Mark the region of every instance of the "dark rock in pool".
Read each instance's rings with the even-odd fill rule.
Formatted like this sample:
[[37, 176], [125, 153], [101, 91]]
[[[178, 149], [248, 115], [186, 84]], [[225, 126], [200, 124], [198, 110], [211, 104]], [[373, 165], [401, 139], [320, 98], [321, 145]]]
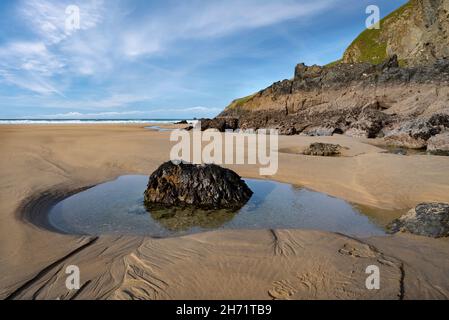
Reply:
[[175, 122], [176, 125], [188, 124], [188, 121], [186, 120], [182, 120], [178, 122]]
[[250, 199], [253, 193], [239, 175], [231, 170], [223, 168], [213, 164], [201, 165], [197, 165], [180, 162], [176, 164], [170, 161], [163, 164], [150, 176], [147, 188], [144, 194], [144, 200], [145, 204], [150, 211], [153, 208], [190, 207], [208, 209], [239, 209]]
[[303, 153], [304, 155], [323, 156], [336, 156], [340, 154], [341, 146], [339, 145], [323, 143], [312, 143]]
[[398, 219], [394, 220], [388, 227], [390, 233], [404, 232], [436, 238], [445, 237], [449, 237], [449, 204], [443, 203], [424, 203], [416, 206], [416, 208], [409, 211], [409, 212]]

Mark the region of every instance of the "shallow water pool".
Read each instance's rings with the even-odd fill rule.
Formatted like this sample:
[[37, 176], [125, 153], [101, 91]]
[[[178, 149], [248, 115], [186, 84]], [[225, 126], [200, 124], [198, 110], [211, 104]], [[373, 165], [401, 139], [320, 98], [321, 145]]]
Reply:
[[134, 176], [122, 176], [113, 181], [104, 183], [69, 197], [55, 205], [48, 214], [48, 221], [53, 228], [65, 233], [94, 235], [109, 234], [132, 235], [142, 235], [156, 237], [168, 237], [221, 229], [310, 229], [331, 231], [359, 237], [385, 235], [383, 228], [363, 213], [362, 209], [358, 208], [343, 200], [288, 184], [267, 180], [244, 179], [254, 193], [246, 205], [236, 212], [225, 210], [217, 210], [213, 211], [177, 209], [148, 212], [143, 203], [143, 194], [148, 180], [147, 176]]

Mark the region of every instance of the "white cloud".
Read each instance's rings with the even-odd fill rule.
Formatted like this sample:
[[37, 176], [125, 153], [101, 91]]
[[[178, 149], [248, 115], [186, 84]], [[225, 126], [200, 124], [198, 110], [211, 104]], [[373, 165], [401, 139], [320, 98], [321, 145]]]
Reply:
[[19, 42], [10, 43], [0, 48], [0, 66], [2, 69], [34, 72], [42, 76], [51, 76], [56, 73], [61, 71], [65, 65], [63, 61], [49, 51], [44, 43], [40, 42]]
[[63, 60], [53, 54], [49, 51], [44, 43], [40, 42], [19, 42], [10, 43], [0, 48], [0, 78], [6, 83], [12, 85], [44, 95], [53, 94], [62, 95], [53, 83], [51, 77], [62, 72], [65, 66]]
[[[66, 9], [69, 5], [74, 5], [73, 1], [64, 1], [34, 0], [32, 1], [22, 1], [20, 8], [20, 13], [23, 18], [29, 25], [31, 30], [38, 34], [47, 44], [55, 44], [61, 42], [71, 34], [65, 31], [65, 23], [67, 18]], [[94, 27], [102, 21], [104, 5], [103, 0], [84, 0], [80, 1], [75, 1], [80, 10], [80, 26], [81, 30], [87, 30]]]
[[[36, 35], [36, 40], [28, 41], [15, 40], [0, 46], [0, 76], [3, 83], [16, 86], [39, 94], [48, 95], [54, 94], [63, 96], [60, 81], [54, 78], [59, 76], [69, 78], [73, 77], [76, 73], [83, 74], [92, 74], [92, 68], [88, 66], [95, 63], [88, 59], [85, 61], [72, 55], [62, 53], [60, 44], [68, 40], [69, 35], [65, 31], [66, 8], [69, 2], [63, 1], [34, 0], [36, 1], [21, 1], [18, 5], [19, 18], [28, 26], [30, 31]], [[81, 32], [95, 27], [102, 19], [103, 1], [89, 0], [78, 1], [81, 17], [80, 24]], [[73, 73], [74, 69], [78, 72]]]

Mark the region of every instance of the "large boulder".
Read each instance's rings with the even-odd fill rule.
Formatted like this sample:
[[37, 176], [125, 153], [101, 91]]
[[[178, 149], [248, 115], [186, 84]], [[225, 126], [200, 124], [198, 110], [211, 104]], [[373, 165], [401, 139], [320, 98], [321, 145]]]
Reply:
[[427, 145], [427, 151], [429, 154], [436, 155], [449, 156], [449, 132], [446, 132], [439, 134], [432, 137], [428, 140]]
[[304, 156], [305, 155], [320, 156], [335, 156], [340, 155], [341, 145], [322, 143], [313, 143], [307, 148], [303, 151]]
[[393, 221], [388, 227], [391, 233], [404, 232], [436, 238], [445, 237], [449, 236], [449, 204], [443, 203], [423, 203], [418, 205], [400, 218]]
[[201, 165], [197, 165], [180, 162], [176, 164], [170, 161], [163, 164], [150, 176], [147, 188], [144, 194], [144, 202], [148, 209], [156, 208], [182, 207], [187, 206], [206, 209], [237, 209], [243, 206], [252, 196], [252, 192], [240, 176], [231, 170], [223, 168], [213, 164]]

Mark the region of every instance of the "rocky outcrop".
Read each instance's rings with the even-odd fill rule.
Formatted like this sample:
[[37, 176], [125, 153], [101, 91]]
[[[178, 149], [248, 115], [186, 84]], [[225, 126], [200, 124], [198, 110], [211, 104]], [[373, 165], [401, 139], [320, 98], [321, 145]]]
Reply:
[[[224, 132], [227, 130], [237, 130], [239, 127], [239, 122], [238, 118], [234, 117], [216, 117], [218, 118], [210, 119], [204, 119], [206, 118], [200, 119], [197, 123], [197, 127], [198, 125], [202, 132], [203, 131], [210, 129], [214, 129], [219, 131], [220, 132]], [[193, 129], [193, 127], [188, 127], [189, 130]]]
[[425, 203], [417, 205], [415, 209], [410, 210], [408, 213], [398, 219], [394, 220], [388, 227], [391, 233], [404, 232], [436, 238], [445, 237], [449, 237], [449, 204], [443, 203]]
[[[428, 144], [428, 140], [432, 137], [448, 129], [449, 129], [449, 114], [435, 114], [430, 117], [419, 119], [406, 121], [401, 123], [396, 124], [391, 128], [385, 128], [384, 130], [385, 140], [389, 145], [414, 149], [424, 149]], [[433, 140], [436, 143], [441, 146], [448, 143], [446, 134], [438, 138]]]
[[449, 156], [449, 131], [434, 136], [430, 138], [427, 142], [427, 152], [432, 155]]
[[[320, 126], [310, 126], [312, 127], [308, 127], [301, 132], [302, 135], [313, 136], [331, 136], [339, 130], [340, 129], [333, 126], [326, 127]], [[295, 131], [297, 131], [296, 128]]]
[[430, 136], [425, 135], [424, 140], [406, 142], [410, 139], [403, 134], [420, 128], [419, 121], [427, 121], [436, 114], [447, 116], [449, 112], [448, 98], [449, 92], [449, 60], [441, 60], [430, 66], [402, 68], [398, 66], [397, 57], [393, 57], [379, 66], [366, 63], [354, 64], [343, 64], [327, 67], [312, 66], [308, 67], [302, 64], [296, 67], [294, 79], [278, 82], [247, 99], [245, 103], [225, 109], [216, 119], [237, 118], [238, 128], [245, 129], [274, 128], [282, 134], [303, 134], [317, 136], [321, 135], [344, 134], [351, 136], [373, 138], [388, 135], [401, 134], [398, 140], [405, 140], [401, 145], [411, 145], [415, 148], [425, 147], [425, 141], [439, 132], [430, 131]]
[[322, 143], [313, 143], [307, 148], [303, 151], [304, 156], [305, 155], [320, 156], [335, 156], [340, 155], [341, 145]]
[[150, 211], [154, 208], [182, 207], [187, 206], [206, 209], [237, 209], [243, 206], [252, 196], [252, 192], [246, 184], [235, 172], [212, 164], [204, 165], [197, 165], [185, 163], [174, 163], [170, 161], [163, 164], [150, 176], [147, 188], [144, 194], [144, 200], [145, 204]]
[[353, 122], [350, 122], [349, 129], [346, 130], [345, 134], [349, 136], [359, 137], [374, 138], [378, 137], [380, 132], [386, 124], [390, 121], [391, 117], [380, 110], [378, 106], [378, 102], [376, 101], [364, 107]]
[[449, 57], [449, 1], [445, 0], [412, 0], [385, 18], [380, 23], [380, 29], [369, 29], [361, 33], [354, 41], [345, 52], [343, 58], [343, 62], [348, 63], [369, 62], [374, 63], [378, 63], [390, 55], [397, 54], [400, 61], [404, 64], [413, 66], [433, 63], [438, 59]]

